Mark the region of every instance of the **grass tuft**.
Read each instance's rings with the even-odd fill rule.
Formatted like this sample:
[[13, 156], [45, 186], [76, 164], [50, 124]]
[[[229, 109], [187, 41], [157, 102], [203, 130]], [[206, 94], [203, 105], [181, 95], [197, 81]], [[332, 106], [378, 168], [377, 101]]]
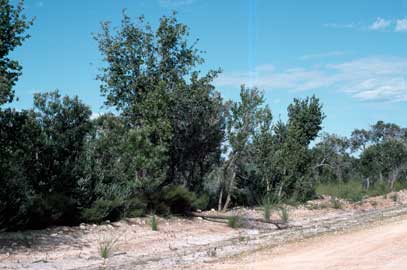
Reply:
[[337, 209], [342, 209], [342, 205], [340, 201], [340, 199], [339, 201], [336, 197], [332, 196], [330, 200], [332, 208]]
[[104, 236], [99, 242], [98, 252], [99, 252], [100, 257], [106, 260], [107, 259], [112, 256], [117, 244], [118, 240], [117, 238], [113, 238], [112, 236]]
[[288, 223], [289, 219], [289, 213], [288, 208], [284, 207], [280, 207], [279, 215], [281, 220], [283, 221], [281, 222]]
[[158, 231], [158, 224], [157, 219], [155, 215], [154, 214], [151, 218], [151, 227], [152, 231]]
[[233, 216], [228, 217], [228, 226], [232, 228], [238, 228], [242, 227], [242, 221], [240, 216], [235, 215]]
[[273, 202], [270, 198], [271, 197], [267, 196], [263, 199], [262, 206], [263, 204], [263, 216], [265, 221], [270, 221], [271, 217], [271, 211], [273, 207], [274, 203]]

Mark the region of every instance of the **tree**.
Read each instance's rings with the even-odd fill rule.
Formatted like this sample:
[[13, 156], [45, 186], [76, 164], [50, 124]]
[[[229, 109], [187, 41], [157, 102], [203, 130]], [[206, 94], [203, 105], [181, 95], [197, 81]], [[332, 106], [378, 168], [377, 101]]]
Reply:
[[47, 93], [35, 94], [34, 99], [34, 112], [36, 121], [40, 127], [41, 133], [40, 149], [36, 154], [39, 165], [30, 178], [31, 184], [35, 192], [32, 213], [36, 218], [32, 220], [34, 226], [42, 226], [60, 222], [65, 223], [75, 223], [79, 218], [78, 203], [80, 200], [81, 195], [78, 191], [79, 183], [80, 179], [84, 177], [84, 172], [83, 167], [80, 161], [84, 149], [85, 139], [91, 129], [91, 125], [90, 118], [91, 112], [88, 106], [84, 105], [77, 97], [71, 98], [67, 96], [61, 97], [58, 91]]
[[[188, 40], [189, 30], [187, 26], [178, 22], [175, 15], [161, 17], [159, 25], [155, 31], [141, 16], [135, 24], [124, 12], [121, 27], [117, 33], [111, 32], [109, 23], [102, 23], [102, 32], [95, 36], [106, 64], [98, 78], [102, 81], [101, 92], [106, 98], [106, 104], [115, 107], [125, 119], [128, 129], [133, 129], [133, 133], [141, 134], [144, 142], [138, 144], [136, 155], [147, 162], [155, 159], [150, 148], [158, 149], [163, 162], [160, 170], [165, 178], [158, 187], [162, 188], [167, 185], [179, 184], [201, 193], [203, 178], [220, 158], [220, 150], [224, 129], [224, 112], [222, 100], [212, 84], [213, 79], [218, 75], [219, 71], [210, 71], [201, 78], [195, 68], [204, 61], [195, 47], [196, 43], [190, 44]], [[139, 176], [152, 178], [147, 171]], [[145, 150], [139, 147], [149, 147]], [[142, 157], [143, 153], [149, 156]]]
[[348, 178], [347, 175], [352, 169], [353, 164], [353, 160], [350, 155], [350, 141], [345, 137], [341, 137], [337, 135], [333, 134], [324, 134], [320, 142], [316, 144], [314, 148], [313, 147], [314, 164], [313, 168], [316, 173], [318, 178], [325, 176], [327, 179], [324, 180], [333, 180], [342, 181]]
[[27, 20], [26, 16], [22, 14], [23, 10], [23, 1], [20, 1], [16, 7], [10, 4], [8, 0], [0, 0], [0, 105], [13, 101], [14, 95], [13, 87], [21, 74], [22, 66], [15, 60], [11, 60], [8, 55], [17, 47], [22, 45], [23, 41], [30, 36], [24, 33], [32, 24], [33, 20]]
[[33, 205], [32, 199], [35, 194], [32, 183], [32, 178], [34, 178], [40, 165], [38, 161], [38, 154], [40, 150], [41, 131], [31, 111], [25, 111], [19, 112], [11, 109], [7, 109], [0, 112], [0, 181], [2, 185], [0, 192], [0, 231], [3, 229], [13, 230], [25, 228], [30, 221], [30, 212]]
[[368, 144], [371, 139], [371, 132], [364, 129], [355, 129], [352, 133], [350, 139], [351, 147], [352, 151], [360, 151], [358, 150], [364, 151], [366, 148]]
[[371, 130], [372, 141], [375, 143], [379, 143], [379, 142], [391, 139], [401, 139], [403, 136], [403, 130], [397, 125], [393, 123], [386, 123], [382, 121], [378, 121], [375, 125], [372, 125]]
[[38, 228], [58, 223], [73, 224], [79, 220], [79, 212], [83, 194], [79, 188], [81, 179], [85, 177], [81, 159], [84, 149], [85, 138], [91, 129], [90, 118], [91, 113], [89, 108], [80, 102], [78, 98], [61, 97], [58, 92], [36, 94], [34, 100], [35, 110], [18, 112], [10, 109], [5, 110], [0, 113], [0, 174], [3, 187], [0, 193], [0, 226], [7, 229]]
[[155, 90], [158, 85], [164, 84], [167, 92], [173, 92], [181, 85], [185, 85], [184, 77], [190, 74], [193, 68], [203, 61], [194, 45], [189, 45], [187, 39], [189, 34], [187, 26], [178, 22], [174, 14], [169, 17], [163, 16], [158, 27], [154, 33], [151, 25], [145, 22], [144, 17], [139, 17], [137, 23], [132, 23], [130, 18], [124, 11], [120, 30], [112, 35], [109, 22], [102, 23], [102, 32], [95, 36], [107, 66], [102, 68], [98, 79], [102, 82], [101, 89], [102, 95], [106, 96], [106, 104], [114, 107], [130, 120], [134, 126], [140, 118], [139, 104], [144, 100], [148, 93]]
[[286, 197], [293, 197], [297, 200], [305, 200], [313, 195], [314, 190], [312, 180], [310, 176], [312, 159], [310, 151], [308, 147], [311, 141], [315, 139], [321, 129], [322, 122], [325, 116], [318, 98], [313, 96], [302, 100], [296, 98], [288, 107], [288, 120], [286, 130], [286, 136], [278, 150], [276, 162], [281, 169], [280, 173], [281, 177], [279, 184], [277, 195], [279, 198], [283, 196], [283, 191]]
[[[115, 220], [127, 216], [137, 216], [144, 213], [148, 205], [148, 196], [156, 192], [163, 179], [163, 173], [167, 168], [165, 167], [166, 155], [160, 152], [166, 150], [148, 143], [144, 135], [146, 131], [142, 129], [128, 129], [123, 118], [110, 114], [104, 114], [93, 121], [94, 130], [86, 141], [86, 149], [82, 161], [85, 167], [85, 176], [80, 183], [81, 190], [86, 192], [85, 196], [86, 200], [83, 204], [82, 218], [87, 221], [94, 222], [99, 222], [106, 219]], [[154, 159], [145, 157], [155, 157]]]
[[226, 198], [222, 209], [226, 210], [231, 202], [232, 196], [237, 186], [236, 179], [245, 177], [245, 172], [244, 168], [245, 162], [244, 158], [251, 155], [247, 152], [251, 149], [250, 145], [258, 132], [264, 132], [271, 121], [271, 111], [267, 106], [263, 106], [264, 102], [263, 93], [255, 88], [251, 89], [242, 85], [240, 95], [240, 102], [230, 102], [230, 111], [227, 120], [226, 137], [229, 148], [228, 158], [222, 166], [224, 184], [220, 187], [219, 196], [219, 201], [218, 205], [221, 206], [224, 199], [223, 196]]
[[273, 160], [275, 148], [275, 137], [273, 136], [273, 132], [272, 117], [271, 110], [266, 110], [261, 116], [262, 118], [260, 123], [261, 125], [259, 131], [254, 135], [253, 142], [254, 149], [253, 156], [257, 171], [261, 179], [261, 183], [256, 184], [262, 187], [263, 193], [265, 188], [266, 194], [270, 193], [273, 186], [273, 175], [275, 171], [274, 168]]
[[195, 192], [200, 193], [203, 189], [203, 177], [210, 171], [214, 165], [219, 163], [221, 152], [221, 144], [224, 140], [225, 118], [225, 109], [222, 98], [219, 93], [214, 91], [214, 87], [210, 83], [218, 73], [212, 72], [201, 78], [198, 78], [198, 74], [194, 73], [191, 78], [191, 84], [186, 86], [185, 90], [177, 90], [176, 98], [172, 104], [169, 115], [173, 132], [169, 152], [169, 167], [170, 167], [168, 179], [184, 186]]
[[393, 190], [394, 185], [398, 178], [401, 172], [407, 169], [407, 147], [406, 143], [400, 140], [391, 139], [368, 147], [361, 155], [360, 160], [363, 172], [365, 177], [369, 177], [373, 179], [380, 179], [380, 181], [382, 177], [387, 177], [387, 183], [389, 188]]

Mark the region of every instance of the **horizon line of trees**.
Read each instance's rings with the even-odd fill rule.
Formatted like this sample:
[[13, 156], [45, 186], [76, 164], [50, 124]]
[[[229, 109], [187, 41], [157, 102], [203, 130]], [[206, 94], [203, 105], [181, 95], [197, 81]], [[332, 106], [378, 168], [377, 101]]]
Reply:
[[212, 83], [221, 71], [213, 69], [203, 75], [197, 69], [204, 61], [194, 42], [188, 42], [189, 28], [178, 21], [175, 14], [163, 16], [155, 29], [141, 16], [134, 21], [124, 12], [120, 28], [114, 30], [107, 21], [101, 24], [101, 32], [94, 36], [105, 63], [98, 76], [101, 94], [106, 98], [105, 104], [117, 110], [91, 120], [91, 109], [77, 97], [63, 96], [57, 91], [34, 94], [34, 108], [20, 111], [2, 106], [14, 100], [14, 86], [21, 73], [21, 67], [18, 62], [9, 58], [9, 54], [29, 37], [26, 32], [33, 22], [23, 15], [23, 1], [15, 6], [4, 0], [0, 5], [0, 230], [14, 230], [62, 224], [71, 225], [81, 222], [97, 222], [144, 215], [149, 212], [165, 215], [213, 207], [224, 210], [236, 205], [257, 205], [265, 195], [277, 200], [305, 201], [316, 197], [315, 186], [322, 182], [363, 181], [367, 188], [380, 181], [392, 188], [397, 180], [406, 178], [407, 150], [407, 129], [396, 125], [379, 121], [369, 130], [355, 130], [349, 139], [332, 134], [324, 134], [321, 140], [310, 148], [310, 144], [319, 136], [325, 116], [319, 99], [315, 96], [294, 100], [288, 107], [288, 121], [273, 121], [271, 109], [265, 103], [263, 92], [255, 88], [241, 87], [239, 101], [225, 101]]

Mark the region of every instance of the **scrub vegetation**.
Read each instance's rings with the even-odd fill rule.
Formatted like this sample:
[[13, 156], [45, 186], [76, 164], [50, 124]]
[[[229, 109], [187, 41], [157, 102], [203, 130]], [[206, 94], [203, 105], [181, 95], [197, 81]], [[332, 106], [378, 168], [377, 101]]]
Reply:
[[[0, 230], [17, 230], [47, 227], [53, 225], [74, 225], [83, 222], [99, 223], [108, 220], [112, 221], [154, 213], [158, 215], [182, 214], [187, 215], [197, 209], [219, 208], [222, 212], [235, 206], [254, 206], [263, 203], [265, 220], [269, 219], [272, 205], [284, 202], [303, 202], [327, 193], [339, 199], [358, 201], [367, 196], [382, 194], [406, 187], [407, 157], [407, 129], [394, 124], [379, 121], [367, 129], [355, 129], [349, 138], [320, 132], [325, 115], [320, 100], [314, 96], [294, 100], [287, 107], [288, 121], [275, 120], [261, 90], [241, 85], [240, 100], [224, 100], [219, 89], [214, 86], [214, 79], [221, 73], [219, 68], [204, 73], [199, 71], [204, 59], [195, 41], [191, 41], [188, 26], [178, 21], [176, 14], [162, 17], [155, 28], [142, 17], [132, 20], [124, 11], [121, 26], [113, 27], [107, 22], [102, 22], [100, 32], [94, 36], [104, 63], [98, 76], [101, 94], [114, 113], [107, 113], [92, 119], [92, 110], [77, 97], [62, 96], [58, 91], [36, 93], [32, 109], [20, 110], [13, 109], [14, 87], [23, 69], [18, 62], [9, 57], [29, 37], [27, 33], [33, 21], [24, 16], [23, 1], [16, 6], [5, 0], [0, 2], [0, 182]], [[101, 257], [107, 257], [112, 244], [106, 243], [101, 250]], [[239, 218], [232, 217], [228, 222], [231, 227], [239, 226]], [[279, 212], [282, 219], [288, 222], [288, 210], [284, 208]], [[152, 229], [157, 230], [156, 219], [153, 215]]]

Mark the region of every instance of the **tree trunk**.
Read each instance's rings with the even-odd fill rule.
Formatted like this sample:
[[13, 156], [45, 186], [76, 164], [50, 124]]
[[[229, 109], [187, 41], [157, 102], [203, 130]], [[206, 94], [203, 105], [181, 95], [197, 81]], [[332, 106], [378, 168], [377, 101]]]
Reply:
[[389, 184], [389, 188], [390, 186], [391, 191], [393, 191], [395, 182], [396, 182], [399, 172], [400, 171], [399, 168], [396, 168], [392, 170], [390, 179]]
[[266, 190], [267, 194], [269, 194], [271, 190], [270, 185], [269, 177], [266, 177]]
[[233, 189], [234, 183], [236, 176], [236, 170], [234, 162], [235, 161], [235, 157], [233, 157], [229, 166], [232, 171], [232, 174], [230, 179], [229, 184], [226, 190], [227, 194], [226, 200], [225, 204], [223, 208], [223, 211], [226, 211], [228, 207], [231, 200], [231, 194]]
[[223, 192], [223, 188], [221, 188], [221, 189], [218, 202], [218, 211], [221, 211], [222, 210], [222, 206]]
[[223, 208], [223, 212], [225, 212], [227, 209], [229, 205], [231, 198], [230, 193], [228, 193], [225, 204]]
[[368, 191], [370, 187], [370, 179], [368, 176], [364, 181], [364, 187], [366, 191]]
[[283, 186], [283, 184], [281, 184], [278, 191], [278, 198], [281, 199], [282, 190]]

